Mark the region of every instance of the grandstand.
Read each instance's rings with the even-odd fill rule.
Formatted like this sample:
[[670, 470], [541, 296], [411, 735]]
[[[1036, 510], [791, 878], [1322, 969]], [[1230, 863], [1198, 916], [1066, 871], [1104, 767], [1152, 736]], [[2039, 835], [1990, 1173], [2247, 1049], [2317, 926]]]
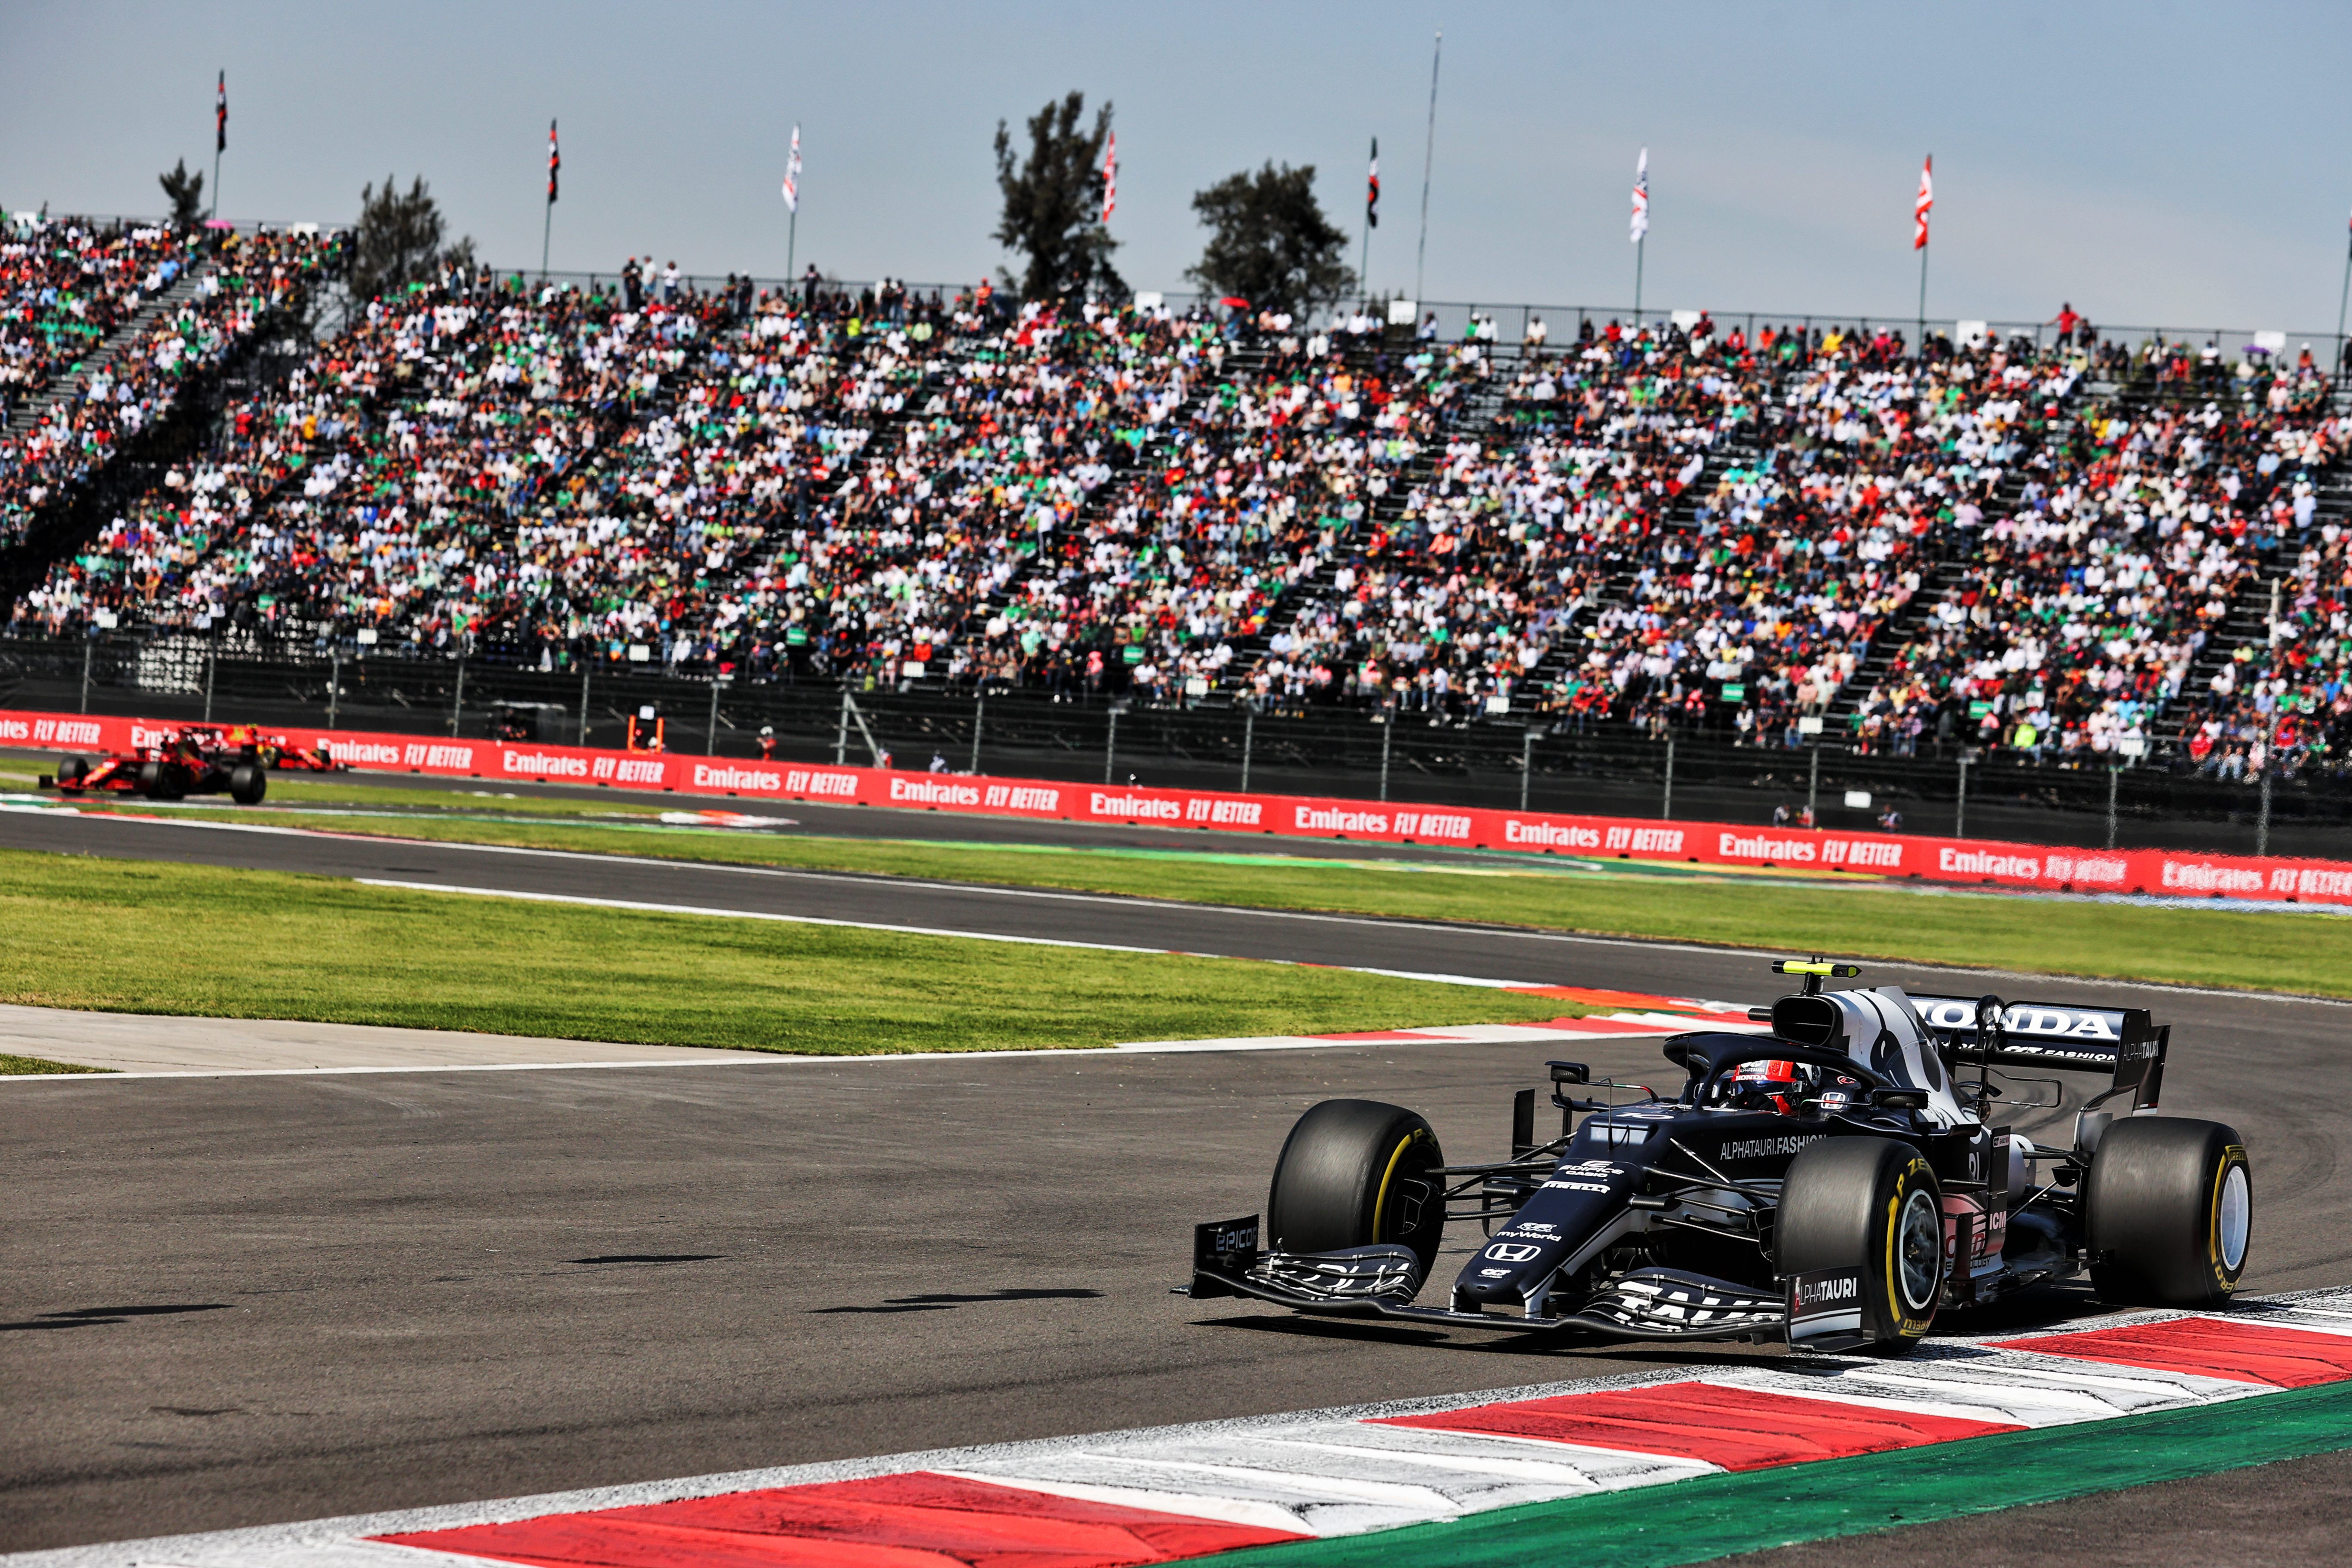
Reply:
[[1330, 710], [1790, 746], [1813, 734], [1864, 754], [1974, 746], [2064, 766], [2152, 754], [2220, 778], [2338, 763], [2352, 734], [2352, 577], [2344, 560], [2352, 402], [2320, 364], [2171, 339], [1906, 344], [1897, 331], [1702, 319], [1633, 330], [1590, 314], [1560, 342], [1499, 342], [1488, 319], [1447, 342], [1347, 315], [1325, 328], [1126, 305], [1014, 303], [992, 293], [648, 286], [636, 277], [546, 283], [466, 269], [349, 310], [269, 378], [214, 391], [207, 435], [64, 538], [52, 518], [204, 372], [248, 347], [272, 310], [331, 283], [338, 244], [310, 233], [191, 235], [60, 220], [11, 232], [0, 542], [33, 564], [8, 623], [19, 639], [132, 632], [234, 651], [473, 660], [545, 671], [642, 667], [683, 675], [1303, 713]]

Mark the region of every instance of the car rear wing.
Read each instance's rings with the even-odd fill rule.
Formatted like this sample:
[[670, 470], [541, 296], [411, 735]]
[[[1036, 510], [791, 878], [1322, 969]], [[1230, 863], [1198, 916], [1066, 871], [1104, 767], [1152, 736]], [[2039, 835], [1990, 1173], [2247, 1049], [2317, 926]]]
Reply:
[[2170, 1026], [2155, 1025], [2148, 1011], [2020, 1001], [2005, 1004], [1999, 1047], [1979, 1057], [1976, 999], [1910, 993], [1914, 1007], [1943, 1047], [1995, 1067], [2110, 1073], [2115, 1082], [2109, 1095], [2130, 1094], [2136, 1110], [2153, 1110], [2158, 1103]]

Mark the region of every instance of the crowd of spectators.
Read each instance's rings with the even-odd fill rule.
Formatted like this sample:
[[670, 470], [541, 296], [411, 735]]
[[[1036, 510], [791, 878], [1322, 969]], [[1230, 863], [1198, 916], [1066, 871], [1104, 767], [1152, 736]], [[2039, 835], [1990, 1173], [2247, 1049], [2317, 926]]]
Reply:
[[[1437, 721], [1536, 711], [1572, 725], [1703, 726], [1751, 744], [1793, 744], [1820, 718], [1861, 749], [1911, 752], [1926, 736], [2072, 760], [2134, 751], [2165, 722], [2196, 726], [2199, 764], [2226, 773], [2330, 743], [2352, 708], [2352, 598], [2336, 522], [2315, 526], [2319, 479], [2352, 442], [2315, 366], [2238, 361], [2210, 374], [2175, 347], [2137, 355], [2079, 332], [2062, 344], [1932, 342], [1914, 355], [1896, 333], [1585, 323], [1556, 347], [1532, 327], [1514, 356], [1476, 320], [1460, 343], [1388, 336], [1369, 310], [1311, 331], [1273, 316], [1229, 321], [1132, 307], [1013, 305], [983, 285], [949, 300], [887, 283], [852, 297], [822, 283], [761, 295], [743, 278], [710, 289], [633, 260], [611, 287], [551, 288], [464, 271], [372, 303], [279, 384], [233, 409], [217, 447], [136, 504], [16, 607], [24, 630], [129, 623], [425, 650], [486, 650], [547, 667], [619, 660], [768, 677], [1116, 693], [1153, 703], [1225, 696], [1278, 707], [1376, 702]], [[317, 251], [247, 237], [207, 263], [246, 311], [186, 310], [152, 339], [151, 364], [208, 353]], [[2249, 582], [2273, 563], [2294, 565], [2280, 642], [2199, 665]]]
[[[2191, 676], [2250, 584], [2307, 554], [2315, 577], [2321, 556], [2312, 552], [2319, 477], [2352, 446], [2352, 423], [2265, 398], [2256, 406], [2158, 403], [2141, 408], [2091, 407], [2035, 447], [2017, 487], [1962, 540], [1942, 595], [1918, 635], [1900, 650], [1863, 710], [1865, 744], [1894, 731], [1905, 750], [1928, 721], [1969, 742], [2068, 763], [2141, 755], [2179, 723], [2185, 692], [2200, 706], [2230, 708], [2240, 659], [2226, 662], [2207, 694], [2190, 691]], [[2206, 742], [2244, 759], [2244, 717], [2215, 714]]]
[[[168, 412], [184, 378], [216, 363], [275, 307], [306, 287], [330, 260], [337, 242], [309, 233], [205, 233], [153, 226], [97, 228], [81, 220], [18, 219], [0, 247], [0, 399], [14, 427], [0, 437], [0, 547], [21, 542], [37, 510], [107, 462], [117, 447]], [[171, 293], [181, 286], [169, 309], [147, 316], [132, 342], [121, 340], [143, 307]], [[16, 418], [38, 407], [39, 418]]]

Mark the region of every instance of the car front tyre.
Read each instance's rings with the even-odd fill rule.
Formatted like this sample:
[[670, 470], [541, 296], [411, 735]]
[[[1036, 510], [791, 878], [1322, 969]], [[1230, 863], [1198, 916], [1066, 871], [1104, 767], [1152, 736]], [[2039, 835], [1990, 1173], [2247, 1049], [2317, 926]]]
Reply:
[[1775, 1265], [1783, 1277], [1825, 1269], [1860, 1269], [1863, 1303], [1860, 1325], [1869, 1354], [1904, 1355], [1930, 1330], [1942, 1290], [1945, 1263], [1944, 1226], [1940, 1188], [1926, 1159], [1913, 1147], [1893, 1140], [1860, 1137], [1826, 1139], [1802, 1149], [1789, 1165], [1775, 1222]]
[[1420, 1258], [1422, 1278], [1426, 1280], [1438, 1253], [1444, 1224], [1443, 1154], [1433, 1131], [1424, 1118], [1402, 1107], [1366, 1100], [1339, 1100], [1312, 1106], [1296, 1123], [1276, 1163], [1268, 1197], [1265, 1235], [1268, 1249], [1295, 1254], [1319, 1252], [1377, 1243], [1392, 1243], [1409, 1247]]
[[2238, 1133], [2223, 1124], [2186, 1119], [2135, 1118], [2112, 1124], [2098, 1142], [2084, 1188], [2092, 1282], [2100, 1298], [2115, 1304], [2194, 1308], [2223, 1305], [2237, 1290], [2250, 1251], [2253, 1215], [2250, 1162]]

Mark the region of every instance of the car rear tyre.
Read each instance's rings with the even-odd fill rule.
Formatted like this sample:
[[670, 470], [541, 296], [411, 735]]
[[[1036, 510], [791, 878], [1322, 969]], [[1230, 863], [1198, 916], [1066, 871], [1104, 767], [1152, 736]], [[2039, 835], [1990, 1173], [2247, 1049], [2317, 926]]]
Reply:
[[1792, 1158], [1782, 1186], [1774, 1230], [1777, 1270], [1785, 1277], [1822, 1269], [1860, 1269], [1862, 1289], [1861, 1331], [1869, 1354], [1905, 1355], [1931, 1327], [1942, 1290], [1945, 1259], [1941, 1191], [1926, 1160], [1911, 1146], [1885, 1138], [1835, 1138], [1810, 1144]]
[[261, 802], [267, 792], [267, 772], [258, 761], [240, 761], [232, 767], [229, 777], [229, 793], [236, 803], [246, 805], [253, 805]]
[[2226, 1303], [2237, 1289], [2249, 1252], [2253, 1215], [2250, 1163], [2239, 1135], [2226, 1125], [2188, 1119], [2133, 1118], [2108, 1127], [2092, 1160], [2084, 1191], [2093, 1287], [2103, 1300], [2120, 1305], [2210, 1307]]
[[1271, 1249], [1297, 1255], [1379, 1243], [1403, 1245], [1418, 1256], [1426, 1280], [1438, 1253], [1444, 1222], [1443, 1154], [1433, 1130], [1421, 1115], [1401, 1107], [1366, 1100], [1340, 1100], [1316, 1104], [1297, 1121], [1276, 1163], [1267, 1203], [1266, 1245]]

